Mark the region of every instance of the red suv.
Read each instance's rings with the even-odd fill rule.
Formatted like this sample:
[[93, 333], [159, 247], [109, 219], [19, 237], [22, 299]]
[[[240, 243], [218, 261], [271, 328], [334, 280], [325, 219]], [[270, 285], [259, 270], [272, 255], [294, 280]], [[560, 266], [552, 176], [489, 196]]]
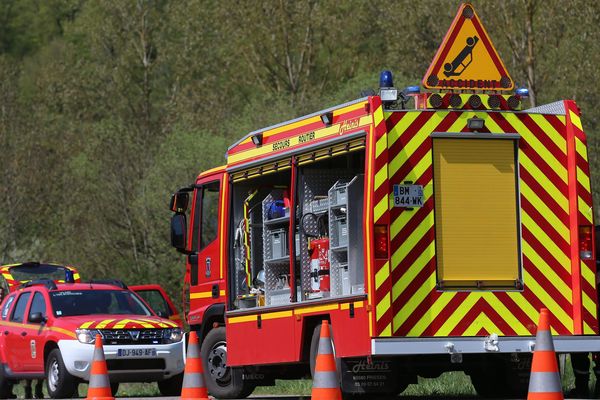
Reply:
[[119, 382], [142, 382], [157, 381], [162, 395], [174, 396], [180, 394], [184, 365], [184, 344], [182, 329], [174, 322], [156, 315], [137, 294], [118, 281], [82, 283], [59, 283], [46, 279], [28, 282], [5, 298], [0, 308], [0, 398], [9, 398], [12, 383], [22, 379], [46, 379], [48, 392], [52, 398], [70, 398], [77, 391], [78, 383], [89, 380], [96, 333], [102, 336], [112, 390], [116, 392]]

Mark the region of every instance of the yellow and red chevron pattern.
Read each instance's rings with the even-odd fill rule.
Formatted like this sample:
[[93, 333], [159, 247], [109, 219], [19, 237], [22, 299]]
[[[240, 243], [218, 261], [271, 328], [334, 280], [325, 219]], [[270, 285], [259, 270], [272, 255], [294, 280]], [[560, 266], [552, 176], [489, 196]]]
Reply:
[[[552, 329], [559, 334], [598, 333], [598, 323], [596, 317], [595, 267], [590, 263], [578, 262], [578, 268], [573, 268], [570, 260], [580, 258], [573, 251], [578, 239], [572, 235], [571, 205], [574, 201], [569, 190], [576, 185], [578, 220], [591, 224], [591, 194], [585, 140], [575, 105], [565, 101], [568, 116], [504, 112], [458, 111], [408, 111], [386, 112], [384, 116], [387, 134], [377, 136], [374, 182], [374, 223], [390, 223], [390, 262], [375, 262], [374, 298], [375, 308], [375, 336], [474, 336], [494, 333], [509, 336], [534, 334], [540, 307], [550, 309]], [[486, 131], [492, 133], [517, 133], [522, 137], [519, 141], [519, 159], [523, 273], [524, 287], [523, 291], [441, 291], [436, 288], [436, 265], [431, 134], [435, 132], [467, 132], [467, 120], [475, 116], [485, 119]], [[423, 207], [410, 210], [392, 207], [391, 185], [410, 181], [424, 186], [425, 203]], [[569, 125], [574, 127], [573, 143], [577, 154], [576, 182], [569, 178], [569, 150]]]
[[145, 318], [140, 318], [136, 319], [117, 319], [95, 320], [85, 322], [79, 326], [83, 329], [130, 329], [153, 328], [175, 328], [179, 326], [176, 323], [168, 320], [160, 320]]

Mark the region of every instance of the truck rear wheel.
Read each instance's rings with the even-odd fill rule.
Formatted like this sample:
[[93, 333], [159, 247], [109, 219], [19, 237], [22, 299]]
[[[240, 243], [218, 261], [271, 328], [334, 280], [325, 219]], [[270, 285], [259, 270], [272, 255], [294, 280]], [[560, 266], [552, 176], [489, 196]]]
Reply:
[[204, 364], [206, 383], [209, 393], [218, 398], [244, 398], [250, 395], [255, 388], [254, 384], [243, 381], [243, 368], [232, 368], [227, 365], [227, 351], [225, 329], [223, 326], [210, 330], [202, 342], [201, 351], [201, 358]]

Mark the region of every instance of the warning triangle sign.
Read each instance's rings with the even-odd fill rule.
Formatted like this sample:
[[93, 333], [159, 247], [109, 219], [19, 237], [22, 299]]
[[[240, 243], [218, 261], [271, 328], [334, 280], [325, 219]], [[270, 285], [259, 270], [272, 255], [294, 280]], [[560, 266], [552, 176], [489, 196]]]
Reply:
[[453, 22], [434, 58], [423, 80], [424, 87], [431, 89], [476, 90], [508, 91], [514, 89], [514, 84], [480, 20], [471, 4], [466, 3], [461, 5]]

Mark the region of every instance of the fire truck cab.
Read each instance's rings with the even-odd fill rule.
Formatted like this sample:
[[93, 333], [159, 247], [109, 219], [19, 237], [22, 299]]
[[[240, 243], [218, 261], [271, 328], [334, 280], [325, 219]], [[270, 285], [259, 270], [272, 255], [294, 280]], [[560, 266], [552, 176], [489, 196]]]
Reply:
[[[218, 398], [246, 397], [258, 385], [272, 384], [275, 378], [295, 378], [308, 374], [314, 363], [321, 321], [330, 321], [343, 393], [400, 393], [419, 376], [433, 377], [450, 370], [466, 371], [480, 395], [521, 395], [526, 391], [540, 308], [549, 309], [555, 344], [558, 352], [586, 352], [599, 348], [593, 214], [586, 140], [576, 102], [567, 100], [523, 110], [525, 91], [516, 89], [470, 3], [462, 5], [422, 84], [427, 93], [417, 88], [396, 89], [390, 71], [382, 72], [379, 93], [250, 133], [228, 148], [226, 165], [200, 174], [191, 186], [179, 189], [172, 197], [171, 237], [173, 246], [187, 255], [185, 279], [185, 316], [191, 329], [199, 331], [209, 391]], [[457, 59], [461, 67], [446, 73]]]

